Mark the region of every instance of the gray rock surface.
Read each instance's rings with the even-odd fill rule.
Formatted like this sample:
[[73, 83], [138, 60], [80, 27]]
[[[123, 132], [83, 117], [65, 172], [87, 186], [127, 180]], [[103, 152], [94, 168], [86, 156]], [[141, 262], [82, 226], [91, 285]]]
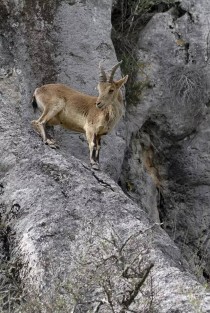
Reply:
[[138, 59], [144, 66], [143, 70], [139, 71], [139, 81], [149, 80], [152, 88], [144, 90], [138, 105], [127, 109], [128, 128], [133, 130], [128, 151], [125, 157], [121, 179], [124, 190], [144, 208], [154, 220], [158, 220], [158, 214], [164, 228], [175, 241], [201, 281], [209, 280], [210, 275], [209, 250], [209, 229], [210, 225], [209, 204], [210, 187], [209, 182], [209, 46], [209, 28], [208, 24], [210, 4], [205, 1], [185, 1], [179, 3], [176, 7], [164, 12], [155, 13], [139, 34], [138, 49]]
[[[188, 112], [189, 122], [185, 125], [185, 118], [173, 120], [170, 109], [165, 117], [164, 102], [159, 103], [147, 90], [141, 103], [144, 108], [142, 118], [140, 123], [141, 108], [128, 109], [127, 120], [132, 119], [134, 127], [128, 122], [126, 129], [124, 120], [112, 135], [106, 137], [102, 151], [102, 172], [91, 171], [88, 163], [88, 150], [83, 138], [60, 129], [54, 130], [54, 135], [60, 142], [60, 150], [55, 151], [44, 145], [31, 128], [30, 121], [34, 118], [30, 102], [34, 88], [40, 84], [59, 80], [91, 93], [97, 82], [97, 64], [101, 58], [106, 59], [106, 63], [109, 67], [115, 62], [116, 58], [110, 36], [111, 24], [110, 20], [111, 8], [111, 1], [33, 1], [21, 2], [3, 0], [0, 5], [1, 17], [0, 60], [1, 67], [0, 134], [1, 159], [0, 164], [0, 202], [1, 224], [4, 229], [4, 244], [0, 245], [4, 250], [0, 258], [15, 263], [15, 274], [21, 287], [29, 292], [31, 299], [22, 310], [29, 312], [94, 312], [100, 303], [100, 312], [123, 312], [122, 303], [127, 300], [149, 265], [155, 263], [143, 287], [129, 307], [132, 310], [148, 310], [161, 313], [168, 312], [210, 312], [210, 297], [204, 286], [197, 282], [195, 275], [177, 247], [158, 223], [150, 222], [143, 208], [148, 211], [152, 220], [159, 221], [157, 199], [158, 195], [167, 200], [170, 194], [178, 196], [182, 184], [174, 181], [176, 174], [170, 176], [169, 185], [165, 186], [162, 178], [167, 163], [164, 158], [159, 159], [154, 148], [156, 144], [147, 127], [148, 120], [155, 127], [156, 135], [161, 136], [169, 131], [160, 127], [170, 125], [169, 139], [164, 141], [160, 149], [165, 149], [165, 144], [171, 154], [171, 141], [182, 140], [183, 133], [189, 137], [194, 126], [193, 112]], [[114, 181], [119, 177], [123, 160], [123, 168], [127, 170], [132, 162], [137, 175], [130, 183], [137, 184], [143, 175], [145, 187], [141, 186], [134, 195], [139, 205], [133, 202]], [[206, 135], [203, 109], [199, 122], [199, 134], [203, 133], [202, 142], [204, 151]], [[183, 204], [183, 212], [197, 209], [196, 202], [199, 197]], [[159, 83], [164, 75], [164, 70], [158, 62], [154, 70], [150, 70], [151, 79], [162, 71]], [[173, 207], [165, 204], [161, 219], [164, 223]], [[182, 217], [181, 224], [188, 220], [189, 230], [195, 221], [198, 222], [198, 215], [194, 214], [191, 220]], [[154, 164], [149, 162], [151, 173], [144, 171], [148, 156]], [[132, 138], [130, 145], [130, 153], [124, 154], [128, 138]], [[182, 145], [182, 151], [174, 148], [176, 154], [189, 151], [186, 146]], [[157, 178], [156, 163], [161, 169], [161, 179]], [[152, 20], [141, 34], [142, 38], [152, 25]], [[124, 170], [121, 175], [124, 185], [128, 174]], [[155, 96], [161, 91], [158, 85], [153, 90]], [[199, 195], [204, 193], [202, 187], [196, 188]], [[153, 122], [154, 111], [160, 117]], [[189, 252], [193, 251], [191, 246], [184, 243]], [[170, 13], [164, 13], [166, 20], [170, 19]], [[109, 291], [111, 289], [113, 300], [110, 302]], [[170, 185], [177, 187], [172, 194]], [[136, 125], [143, 126], [139, 133]], [[160, 13], [160, 23], [163, 23], [163, 17]], [[157, 102], [155, 106], [148, 100]], [[207, 202], [208, 192], [204, 195]], [[185, 154], [189, 159], [192, 154]], [[197, 169], [190, 163], [194, 171]], [[157, 195], [156, 186], [160, 191]], [[201, 150], [201, 143], [197, 149]], [[195, 171], [195, 177], [199, 177]]]
[[[71, 163], [58, 153], [44, 146], [29, 159], [23, 160], [7, 174], [7, 183], [4, 188], [3, 203], [7, 209], [5, 213], [6, 219], [14, 233], [10, 235], [11, 245], [11, 254], [23, 262], [20, 274], [22, 279], [27, 285], [42, 291], [46, 301], [56, 302], [56, 284], [65, 282], [71, 285], [72, 292], [66, 301], [72, 309], [73, 303], [73, 294], [82, 290], [75, 291], [76, 285], [85, 279], [91, 269], [90, 258], [109, 257], [110, 252], [105, 244], [113, 239], [118, 240], [120, 245], [133, 235], [133, 242], [127, 247], [126, 256], [130, 260], [135, 245], [135, 253], [145, 256], [147, 263], [150, 259], [155, 265], [152, 275], [152, 282], [155, 294], [153, 301], [155, 312], [171, 312], [171, 308], [180, 312], [194, 312], [198, 309], [208, 313], [208, 298], [205, 294], [205, 288], [198, 284], [192, 274], [188, 273], [189, 267], [182, 257], [178, 249], [161, 228], [157, 225], [148, 223], [145, 213], [127, 197], [113, 181], [103, 173], [93, 172], [83, 163], [71, 156]], [[103, 295], [97, 282], [87, 281], [86, 283], [89, 288], [96, 288], [98, 299], [102, 299]], [[95, 294], [89, 295], [86, 300], [95, 305]], [[110, 268], [113, 272], [111, 277], [117, 279], [113, 262]], [[133, 307], [141, 307], [141, 296]], [[120, 283], [116, 281], [116, 291], [121, 287]], [[82, 264], [85, 263], [79, 273], [77, 267]], [[98, 275], [97, 270], [93, 270], [94, 278]], [[190, 299], [197, 299], [195, 303]], [[117, 244], [112, 253], [116, 251]], [[76, 267], [76, 276], [74, 271]]]

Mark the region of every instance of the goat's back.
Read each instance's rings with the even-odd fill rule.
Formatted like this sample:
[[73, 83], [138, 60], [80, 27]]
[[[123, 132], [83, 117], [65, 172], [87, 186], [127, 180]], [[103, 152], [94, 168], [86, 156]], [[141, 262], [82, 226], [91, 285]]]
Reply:
[[84, 132], [84, 128], [87, 120], [87, 115], [92, 112], [95, 116], [96, 104], [97, 97], [91, 96], [80, 92], [72, 88], [65, 85], [59, 84], [47, 84], [36, 89], [34, 95], [36, 99], [38, 106], [41, 111], [60, 111], [54, 116], [53, 120], [49, 121], [48, 124], [60, 124], [64, 127], [75, 131]]

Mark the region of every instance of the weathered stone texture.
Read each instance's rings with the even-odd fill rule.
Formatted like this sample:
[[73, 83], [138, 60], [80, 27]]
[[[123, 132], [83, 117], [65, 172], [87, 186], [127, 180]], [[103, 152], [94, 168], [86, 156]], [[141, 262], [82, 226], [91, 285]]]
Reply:
[[[210, 298], [204, 287], [197, 281], [191, 268], [174, 243], [158, 224], [150, 223], [144, 209], [148, 212], [152, 220], [159, 221], [159, 213], [164, 226], [174, 237], [180, 246], [184, 245], [184, 254], [187, 258], [197, 250], [193, 250], [189, 240], [193, 240], [193, 244], [202, 247], [201, 252], [208, 247], [208, 156], [207, 146], [208, 132], [208, 110], [203, 102], [197, 107], [179, 106], [176, 113], [175, 105], [168, 95], [163, 78], [168, 71], [168, 64], [188, 66], [192, 69], [196, 65], [186, 64], [186, 52], [176, 45], [176, 39], [171, 28], [163, 31], [170, 23], [181, 30], [186, 23], [193, 35], [186, 39], [205, 45], [200, 33], [202, 12], [196, 2], [194, 8], [199, 22], [193, 22], [184, 15], [174, 21], [170, 12], [157, 14], [140, 34], [138, 57], [148, 62], [148, 74], [155, 84], [152, 92], [146, 90], [139, 107], [127, 109], [127, 117], [115, 131], [104, 139], [101, 162], [102, 172], [90, 171], [87, 144], [82, 135], [75, 135], [57, 128], [53, 133], [60, 142], [60, 150], [55, 151], [44, 145], [31, 128], [30, 122], [34, 117], [30, 103], [34, 88], [43, 83], [58, 81], [68, 83], [86, 92], [95, 93], [94, 88], [97, 83], [97, 67], [101, 57], [109, 67], [117, 60], [110, 37], [111, 23], [111, 1], [9, 1], [3, 0], [0, 5], [2, 14], [0, 44], [0, 102], [0, 143], [1, 151], [0, 170], [1, 224], [7, 227], [8, 253], [7, 258], [14, 260], [20, 265], [18, 274], [27, 290], [36, 289], [37, 294], [41, 292], [41, 299], [55, 304], [59, 293], [63, 295], [68, 306], [68, 312], [74, 308], [74, 289], [67, 293], [60, 287], [63, 282], [76, 286], [87, 279], [92, 268], [88, 260], [98, 254], [102, 258], [109, 257], [106, 243], [115, 240], [122, 245], [131, 235], [132, 245], [126, 248], [126, 258], [135, 251], [145, 253], [144, 263], [155, 262], [150, 279], [145, 287], [147, 292], [151, 281], [155, 292], [154, 299], [155, 312], [210, 312]], [[86, 308], [79, 308], [77, 312], [84, 312], [90, 309], [96, 298], [104, 296], [97, 281], [86, 292]], [[119, 179], [120, 173], [123, 186], [135, 186], [135, 192], [128, 191], [138, 204], [133, 202], [114, 181]], [[115, 291], [125, 288], [113, 263], [109, 271], [115, 279]], [[166, 36], [166, 51], [157, 56], [156, 51], [161, 48], [157, 32], [158, 26], [161, 33]], [[199, 49], [196, 71], [207, 62]], [[171, 41], [177, 52], [165, 65], [164, 56], [169, 56]], [[140, 293], [131, 309], [142, 309], [143, 303]], [[85, 263], [81, 272], [77, 272], [78, 259]], [[128, 138], [132, 138], [125, 158], [124, 153]], [[204, 268], [208, 272], [207, 261]], [[199, 34], [194, 30], [199, 28]], [[183, 195], [183, 185], [186, 191]]]
[[145, 76], [140, 71], [138, 79], [143, 80], [148, 77], [153, 88], [144, 90], [138, 107], [129, 107], [127, 116], [130, 129], [133, 129], [129, 150], [125, 159], [123, 172], [121, 180], [126, 190], [126, 181], [131, 187], [127, 192], [151, 214], [156, 220], [158, 212], [165, 229], [175, 241], [181, 249], [183, 254], [200, 277], [209, 280], [209, 227], [210, 223], [209, 206], [209, 106], [209, 33], [208, 21], [210, 4], [206, 1], [180, 1], [176, 8], [172, 8], [166, 12], [155, 14], [139, 34], [138, 53], [139, 60], [145, 65], [144, 70]]

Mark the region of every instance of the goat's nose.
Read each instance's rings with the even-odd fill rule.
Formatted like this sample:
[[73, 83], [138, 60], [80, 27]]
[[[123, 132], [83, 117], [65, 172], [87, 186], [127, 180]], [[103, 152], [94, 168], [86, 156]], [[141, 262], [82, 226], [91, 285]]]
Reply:
[[96, 104], [97, 107], [100, 107], [101, 103], [100, 101], [97, 101]]

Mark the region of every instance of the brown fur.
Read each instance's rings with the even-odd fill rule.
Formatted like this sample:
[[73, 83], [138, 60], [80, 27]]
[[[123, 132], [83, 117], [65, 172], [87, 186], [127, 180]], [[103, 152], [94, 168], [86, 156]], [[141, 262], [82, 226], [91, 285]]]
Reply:
[[[99, 144], [101, 136], [106, 134], [112, 130], [121, 117], [123, 112], [123, 101], [120, 89], [126, 82], [128, 77], [126, 76], [117, 82], [100, 82], [98, 85], [99, 97], [91, 96], [80, 92], [65, 85], [59, 84], [48, 84], [36, 89], [34, 93], [34, 98], [38, 107], [42, 114], [38, 120], [31, 122], [36, 130], [42, 137], [44, 142], [55, 148], [56, 146], [54, 141], [47, 138], [44, 128], [45, 124], [52, 125], [61, 125], [65, 128], [74, 131], [85, 133], [89, 144], [91, 164], [94, 165], [99, 161], [94, 160], [92, 156], [94, 149], [99, 150], [100, 146]], [[95, 155], [99, 155], [99, 151], [97, 151]], [[96, 137], [97, 142], [93, 141]]]

